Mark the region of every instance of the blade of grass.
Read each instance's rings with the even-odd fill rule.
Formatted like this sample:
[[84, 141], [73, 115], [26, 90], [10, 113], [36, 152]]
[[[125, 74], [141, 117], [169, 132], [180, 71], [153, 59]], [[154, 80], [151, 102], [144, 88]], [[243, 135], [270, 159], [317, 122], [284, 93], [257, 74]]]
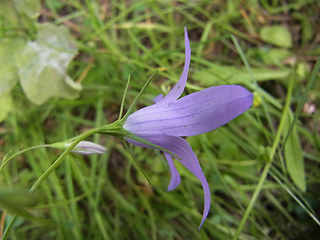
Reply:
[[301, 98], [298, 103], [298, 105], [294, 114], [293, 119], [288, 132], [287, 133], [284, 140], [283, 147], [284, 147], [293, 129], [295, 124], [301, 113], [303, 107], [306, 101], [307, 101], [308, 95], [313, 85], [319, 71], [320, 67], [320, 56], [319, 56], [315, 65], [313, 69], [310, 77], [307, 83], [307, 85], [302, 97]]
[[238, 239], [239, 236], [242, 231], [247, 220], [259, 195], [261, 191], [268, 174], [274, 158], [282, 136], [284, 129], [284, 124], [285, 126], [287, 116], [290, 109], [290, 105], [292, 96], [294, 81], [294, 77], [295, 76], [291, 75], [287, 92], [286, 102], [285, 103], [280, 121], [280, 123], [269, 155], [269, 161], [265, 166], [261, 175], [255, 191], [254, 192], [252, 196], [249, 204], [243, 216], [235, 234], [232, 239], [234, 240]]

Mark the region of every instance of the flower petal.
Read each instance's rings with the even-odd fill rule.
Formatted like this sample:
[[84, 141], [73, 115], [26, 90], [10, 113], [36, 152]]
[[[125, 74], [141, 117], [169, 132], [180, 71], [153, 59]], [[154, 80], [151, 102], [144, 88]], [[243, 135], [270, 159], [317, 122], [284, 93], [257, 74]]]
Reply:
[[[171, 155], [168, 154], [164, 152], [169, 168], [170, 169], [171, 177], [169, 185], [167, 191], [170, 191], [174, 189], [179, 185], [181, 180], [180, 177], [180, 176], [175, 166], [172, 158]], [[125, 137], [125, 140], [134, 145], [146, 148], [154, 148], [150, 146], [140, 142], [133, 140], [129, 138]], [[146, 137], [145, 139], [147, 139]]]
[[[200, 165], [197, 158], [188, 142], [182, 138], [174, 136], [156, 135], [139, 135], [143, 138], [152, 143], [162, 147], [170, 151], [182, 159], [178, 159], [183, 165], [199, 179], [202, 185], [204, 192], [204, 208], [202, 220], [199, 228], [199, 230], [206, 219], [210, 209], [210, 204], [211, 198], [210, 189], [207, 181], [203, 173]], [[146, 145], [130, 141], [135, 144], [141, 146]]]
[[160, 94], [156, 96], [153, 100], [154, 103], [156, 103], [160, 102], [163, 98], [163, 94]]
[[[80, 141], [71, 152], [78, 153], [83, 155], [98, 154], [104, 154], [107, 150], [104, 146], [88, 141]], [[64, 145], [67, 147], [70, 146], [71, 143], [68, 143]]]
[[166, 104], [155, 104], [141, 109], [130, 115], [124, 125], [125, 129], [137, 135], [159, 135], [190, 136], [197, 135], [211, 131], [227, 123], [247, 110], [252, 104], [253, 98], [253, 94], [241, 86], [235, 85], [223, 85], [209, 88], [186, 96], [176, 101]]
[[184, 68], [179, 80], [169, 93], [160, 101], [158, 102], [164, 104], [177, 100], [180, 96], [184, 90], [187, 80], [188, 72], [190, 63], [191, 53], [190, 45], [187, 30], [185, 26], [185, 32], [184, 30], [185, 38], [185, 59]]
[[180, 177], [180, 176], [175, 166], [172, 158], [170, 154], [164, 153], [170, 169], [171, 175], [171, 179], [168, 187], [168, 191], [170, 191], [174, 189], [179, 185], [181, 180]]

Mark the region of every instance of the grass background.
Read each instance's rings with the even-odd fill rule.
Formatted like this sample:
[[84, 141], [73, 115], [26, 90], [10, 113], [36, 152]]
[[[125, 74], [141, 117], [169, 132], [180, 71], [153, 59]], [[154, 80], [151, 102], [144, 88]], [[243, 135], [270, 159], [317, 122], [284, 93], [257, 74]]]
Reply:
[[[106, 146], [109, 151], [103, 155], [85, 157], [70, 153], [59, 168], [47, 178], [36, 192], [30, 196], [17, 189], [29, 189], [62, 151], [43, 149], [30, 151], [14, 159], [0, 173], [2, 203], [7, 200], [9, 207], [1, 210], [0, 229], [2, 235], [14, 213], [18, 215], [9, 235], [11, 239], [232, 239], [237, 231], [240, 239], [315, 239], [320, 233], [319, 222], [316, 218], [320, 208], [319, 189], [320, 163], [319, 114], [319, 73], [312, 78], [311, 73], [320, 51], [319, 44], [319, 3], [315, 1], [111, 1], [100, 0], [86, 1], [68, 0], [64, 1], [49, 0], [43, 1], [38, 22], [49, 22], [68, 27], [79, 48], [79, 53], [69, 67], [69, 75], [84, 86], [80, 98], [75, 100], [53, 99], [40, 106], [28, 102], [19, 85], [13, 89], [14, 110], [0, 126], [0, 157], [34, 145], [62, 141], [90, 129], [115, 121], [118, 115], [121, 101], [128, 75], [132, 74], [132, 80], [125, 104], [127, 109], [152, 71], [158, 70], [158, 75], [143, 95], [138, 107], [152, 104], [152, 99], [160, 93], [166, 94], [177, 80], [182, 70], [184, 61], [184, 48], [183, 27], [187, 26], [191, 43], [192, 55], [186, 94], [219, 84], [240, 84], [255, 93], [255, 104], [250, 110], [225, 126], [206, 134], [187, 138], [198, 158], [212, 190], [212, 204], [209, 216], [201, 230], [197, 230], [202, 216], [203, 194], [201, 186], [197, 179], [182, 166], [177, 164], [182, 180], [180, 186], [172, 192], [166, 192], [170, 177], [169, 169], [162, 154], [158, 151], [134, 147], [134, 157], [151, 180], [152, 186], [137, 169], [119, 139], [109, 136], [96, 135], [91, 140]], [[279, 127], [282, 119], [290, 113], [289, 105], [294, 113], [298, 106], [304, 106], [295, 124], [303, 154], [307, 189], [303, 191], [297, 187], [289, 176], [283, 147], [286, 125]], [[291, 48], [277, 47], [261, 39], [261, 28], [280, 24], [290, 32], [293, 44]], [[10, 28], [5, 19], [0, 20], [1, 38], [10, 32], [27, 30]], [[286, 57], [270, 58], [271, 49], [284, 50], [289, 53]], [[314, 80], [311, 90], [305, 87]]]

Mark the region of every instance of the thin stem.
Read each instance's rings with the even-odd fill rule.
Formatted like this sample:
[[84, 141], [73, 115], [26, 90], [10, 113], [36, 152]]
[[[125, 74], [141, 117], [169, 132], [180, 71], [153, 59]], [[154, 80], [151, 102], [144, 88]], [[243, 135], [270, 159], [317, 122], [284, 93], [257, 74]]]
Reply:
[[43, 148], [47, 148], [52, 147], [51, 144], [43, 144], [45, 145], [40, 145], [27, 148], [20, 151], [14, 154], [8, 158], [5, 157], [0, 167], [0, 173], [2, 170], [9, 162], [10, 161], [17, 156], [31, 150], [36, 149]]
[[241, 48], [239, 43], [235, 36], [232, 34], [231, 33], [231, 37], [234, 44], [239, 53], [241, 58], [245, 65], [250, 75], [251, 81], [254, 82], [255, 80], [255, 78], [250, 66], [250, 65], [246, 58], [244, 53]]
[[5, 240], [8, 236], [8, 233], [9, 235], [11, 229], [13, 225], [15, 220], [16, 220], [17, 215], [14, 215], [11, 220], [4, 232], [2, 237], [1, 240]]
[[93, 135], [98, 132], [98, 129], [93, 129], [89, 131], [82, 134], [73, 142], [70, 145], [56, 160], [38, 179], [33, 185], [30, 189], [29, 192], [34, 192], [35, 189], [60, 165], [68, 153], [80, 142], [90, 136]]
[[294, 76], [292, 75], [289, 83], [286, 100], [282, 114], [279, 126], [271, 149], [269, 157], [269, 161], [265, 166], [260, 178], [257, 186], [255, 190], [247, 208], [243, 216], [235, 234], [232, 239], [233, 240], [237, 240], [239, 237], [254, 205], [262, 189], [262, 188], [267, 176], [276, 152], [278, 146], [281, 139], [281, 138], [288, 114], [287, 114], [289, 110], [292, 96], [293, 86], [294, 80]]
[[154, 78], [157, 72], [157, 71], [153, 73], [152, 74], [144, 85], [141, 90], [138, 94], [137, 97], [136, 97], [131, 105], [123, 118], [122, 120], [121, 118], [121, 123], [124, 123], [131, 113], [137, 102], [140, 98], [145, 89]]
[[136, 166], [146, 179], [149, 183], [151, 186], [152, 184], [150, 180], [140, 165], [135, 159], [133, 154], [132, 150], [127, 143], [128, 142], [123, 141], [123, 143], [125, 147], [129, 153], [132, 161], [134, 162]]
[[125, 98], [126, 98], [128, 88], [130, 83], [131, 77], [131, 75], [129, 75], [125, 89], [122, 100], [120, 108], [120, 111], [118, 119], [119, 121], [122, 117], [123, 111]]
[[278, 182], [280, 186], [284, 188], [291, 197], [299, 204], [301, 208], [305, 210], [312, 219], [320, 226], [320, 222], [317, 218], [303, 203], [286, 185], [282, 183], [282, 182], [276, 175], [271, 172], [271, 176]]
[[288, 132], [285, 137], [283, 145], [284, 147], [291, 133], [296, 122], [306, 101], [308, 96], [308, 94], [313, 85], [316, 78], [318, 72], [320, 68], [320, 56], [319, 56], [311, 74], [310, 78], [307, 84], [306, 89], [301, 99], [298, 104], [297, 108], [294, 114], [293, 119]]
[[[70, 145], [56, 160], [38, 179], [32, 186], [29, 190], [30, 193], [34, 192], [41, 183], [59, 166], [62, 162], [66, 156], [79, 142], [92, 135], [98, 132], [100, 128], [96, 128], [89, 131], [78, 136], [78, 138], [73, 142]], [[14, 215], [8, 225], [3, 235], [3, 236], [2, 240], [6, 239], [7, 238], [10, 231], [16, 218], [16, 215]], [[38, 146], [23, 150], [19, 153], [21, 154], [21, 152], [25, 152], [27, 150], [33, 149], [40, 146]], [[17, 155], [16, 153], [15, 156]]]

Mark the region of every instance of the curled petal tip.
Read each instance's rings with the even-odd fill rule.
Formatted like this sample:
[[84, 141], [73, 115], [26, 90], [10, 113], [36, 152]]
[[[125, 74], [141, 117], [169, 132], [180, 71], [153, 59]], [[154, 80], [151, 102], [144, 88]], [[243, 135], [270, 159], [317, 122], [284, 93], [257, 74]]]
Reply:
[[180, 183], [180, 179], [178, 182], [174, 182], [170, 181], [170, 183], [167, 189], [168, 192], [174, 190]]
[[170, 191], [174, 189], [179, 185], [181, 180], [180, 177], [180, 176], [175, 166], [171, 156], [169, 154], [165, 153], [165, 156], [167, 160], [170, 170], [171, 174], [171, 178], [167, 191]]
[[[176, 136], [162, 135], [141, 135], [141, 137], [152, 143], [164, 148], [168, 150], [177, 155], [181, 159], [176, 159], [180, 162], [193, 174], [198, 178], [201, 183], [204, 193], [204, 206], [203, 215], [200, 226], [200, 228], [206, 219], [210, 209], [211, 195], [209, 185], [204, 175], [200, 165], [196, 156], [191, 147], [185, 139]], [[169, 154], [165, 153], [166, 158], [168, 162], [171, 173], [171, 180], [169, 185], [168, 190], [169, 191], [175, 188], [180, 182], [180, 177], [174, 165], [172, 158]], [[137, 145], [142, 146], [139, 142]]]
[[184, 37], [185, 39], [185, 61], [183, 70], [181, 75], [178, 81], [172, 89], [159, 103], [169, 103], [178, 99], [184, 90], [187, 80], [189, 67], [190, 63], [191, 56], [191, 52], [189, 40], [188, 35], [186, 28], [185, 29]]
[[153, 100], [154, 103], [156, 103], [160, 102], [163, 98], [163, 94], [160, 94], [156, 96]]

